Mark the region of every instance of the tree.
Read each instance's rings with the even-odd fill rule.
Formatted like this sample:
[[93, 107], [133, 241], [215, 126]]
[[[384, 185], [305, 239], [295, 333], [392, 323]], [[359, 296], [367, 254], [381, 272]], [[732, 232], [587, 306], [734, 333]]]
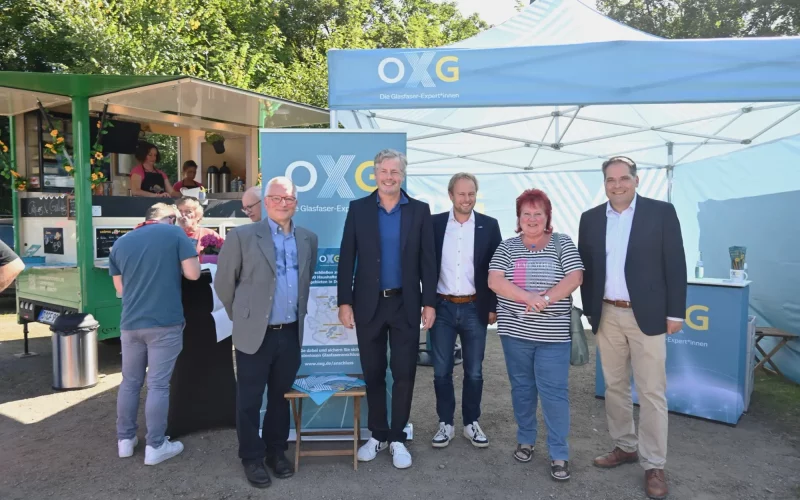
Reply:
[[800, 26], [800, 4], [795, 0], [597, 0], [597, 7], [602, 13], [627, 25], [654, 35], [674, 39], [796, 35]]

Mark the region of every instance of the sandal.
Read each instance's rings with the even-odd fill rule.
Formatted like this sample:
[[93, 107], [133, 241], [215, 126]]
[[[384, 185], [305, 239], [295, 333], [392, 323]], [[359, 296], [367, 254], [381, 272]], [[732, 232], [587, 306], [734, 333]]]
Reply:
[[555, 464], [555, 461], [551, 461], [551, 476], [554, 480], [559, 481], [565, 481], [570, 479], [569, 462], [565, 460], [563, 465]]
[[528, 462], [531, 460], [534, 450], [534, 446], [526, 445], [518, 444], [518, 445], [513, 455], [515, 459], [521, 462]]

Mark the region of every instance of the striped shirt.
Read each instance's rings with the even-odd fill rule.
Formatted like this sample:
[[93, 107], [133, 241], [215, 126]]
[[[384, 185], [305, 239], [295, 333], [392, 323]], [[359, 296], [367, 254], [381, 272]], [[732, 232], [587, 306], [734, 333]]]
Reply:
[[[536, 293], [552, 288], [571, 272], [584, 269], [578, 251], [569, 236], [559, 233], [562, 254], [560, 263], [552, 237], [544, 249], [533, 251], [525, 247], [520, 236], [508, 239], [502, 242], [496, 251], [491, 261], [489, 271], [504, 271], [505, 278], [522, 289]], [[571, 298], [567, 297], [546, 307], [542, 312], [525, 312], [526, 305], [498, 295], [498, 334], [528, 340], [547, 342], [570, 342], [570, 318]]]

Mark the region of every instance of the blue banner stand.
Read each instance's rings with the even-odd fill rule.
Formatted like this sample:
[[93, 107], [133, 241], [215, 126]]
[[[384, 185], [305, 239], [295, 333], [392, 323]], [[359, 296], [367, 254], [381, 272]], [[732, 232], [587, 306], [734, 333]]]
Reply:
[[[688, 281], [686, 320], [682, 331], [667, 337], [667, 358], [666, 363], [668, 408], [670, 412], [697, 417], [732, 425], [736, 425], [748, 406], [753, 387], [754, 349], [754, 318], [748, 316], [749, 282], [734, 284], [730, 280], [703, 279]], [[605, 387], [599, 350], [596, 357], [596, 397], [604, 398]], [[632, 393], [634, 404], [638, 404], [638, 398], [632, 378]]]

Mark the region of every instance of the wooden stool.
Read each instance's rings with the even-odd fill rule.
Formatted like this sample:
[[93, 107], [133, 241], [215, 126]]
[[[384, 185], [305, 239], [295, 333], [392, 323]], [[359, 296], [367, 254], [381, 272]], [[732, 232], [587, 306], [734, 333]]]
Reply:
[[[361, 398], [366, 396], [366, 387], [359, 387], [337, 392], [331, 397], [353, 397], [353, 411], [354, 415], [353, 422], [354, 430], [303, 431], [302, 426], [303, 399], [311, 397], [307, 393], [301, 392], [294, 389], [285, 394], [285, 398], [290, 400], [296, 430], [295, 453], [295, 471], [299, 470], [299, 460], [301, 456], [353, 456], [354, 471], [358, 469], [357, 449], [361, 439], [360, 428], [360, 416]], [[301, 451], [302, 436], [321, 436], [335, 435], [347, 435], [353, 437], [353, 446], [352, 450], [331, 449], [323, 450]]]
[[[762, 367], [767, 363], [772, 367], [777, 374], [785, 377], [771, 359], [773, 356], [791, 340], [800, 338], [800, 335], [786, 332], [776, 328], [762, 327], [756, 327], [756, 336], [755, 347], [760, 352], [763, 357], [755, 366], [755, 370]], [[779, 338], [782, 340], [767, 354], [758, 343], [765, 337]], [[756, 360], [758, 359], [756, 355]]]

